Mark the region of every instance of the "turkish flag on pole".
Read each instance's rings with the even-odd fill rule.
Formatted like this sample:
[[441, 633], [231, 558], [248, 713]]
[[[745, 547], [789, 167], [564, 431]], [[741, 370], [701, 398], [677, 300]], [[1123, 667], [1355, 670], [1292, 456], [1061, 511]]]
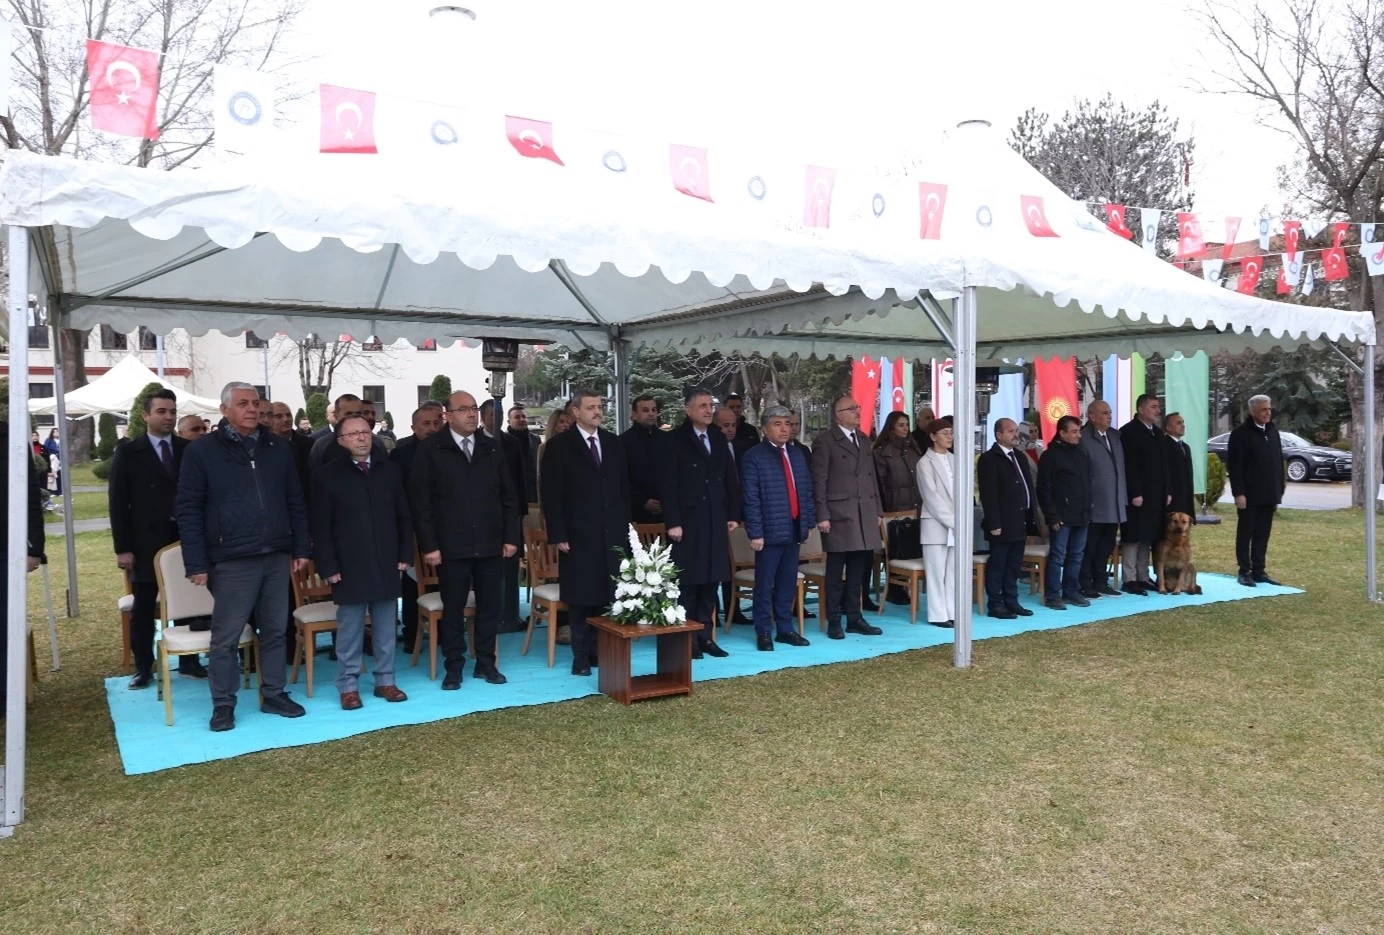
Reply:
[[1043, 200], [1040, 196], [1020, 195], [1020, 202], [1024, 220], [1030, 234], [1036, 237], [1058, 237], [1046, 218]]
[[817, 227], [828, 228], [830, 224], [830, 213], [836, 169], [807, 165], [805, 171], [804, 225], [808, 227]]
[[1296, 220], [1284, 220], [1285, 250], [1290, 257], [1297, 258], [1301, 241], [1302, 229], [1301, 222]]
[[159, 139], [157, 116], [159, 73], [159, 53], [88, 39], [87, 44], [87, 69], [91, 87], [90, 102], [92, 125], [95, 129], [122, 135], [152, 140]]
[[1253, 295], [1257, 287], [1263, 267], [1264, 258], [1260, 256], [1247, 257], [1242, 264], [1237, 287], [1237, 291], [1244, 294]]
[[1239, 217], [1231, 217], [1227, 216], [1225, 223], [1225, 237], [1221, 257], [1223, 261], [1228, 261], [1232, 252], [1241, 223], [1242, 219]]
[[944, 184], [925, 182], [919, 182], [920, 210], [920, 239], [939, 240], [941, 233], [941, 227], [945, 210], [948, 187]]
[[1056, 433], [1056, 424], [1064, 415], [1076, 415], [1077, 386], [1074, 357], [1065, 359], [1055, 358], [1049, 360], [1035, 359], [1036, 394], [1040, 413], [1042, 439], [1051, 439]]
[[1181, 259], [1201, 258], [1205, 256], [1206, 249], [1199, 221], [1195, 213], [1178, 212], [1177, 217], [1178, 221], [1179, 235], [1176, 258]]
[[867, 357], [852, 363], [852, 396], [861, 408], [860, 419], [860, 426], [873, 426], [874, 410], [881, 380], [879, 361]]
[[1107, 216], [1107, 228], [1125, 239], [1132, 239], [1133, 233], [1127, 223], [1127, 206], [1111, 203], [1105, 203], [1105, 209]]
[[709, 184], [709, 163], [706, 149], [675, 144], [670, 144], [670, 168], [674, 188], [685, 194], [712, 203]]
[[556, 152], [551, 122], [547, 122], [512, 116], [506, 116], [506, 135], [511, 145], [520, 155], [528, 158], [545, 159], [559, 165], [565, 165]]
[[334, 153], [377, 154], [374, 126], [375, 93], [324, 84], [320, 88], [320, 153]]

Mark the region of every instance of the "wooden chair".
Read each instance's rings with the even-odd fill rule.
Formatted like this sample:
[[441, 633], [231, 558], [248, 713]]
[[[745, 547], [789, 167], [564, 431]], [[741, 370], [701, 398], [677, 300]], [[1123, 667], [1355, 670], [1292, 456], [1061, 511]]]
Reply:
[[[417, 603], [419, 616], [417, 633], [411, 658], [411, 667], [417, 667], [422, 645], [422, 639], [426, 635], [429, 645], [429, 679], [433, 680], [437, 678], [438, 645], [438, 630], [443, 611], [438, 567], [426, 565], [420, 552], [415, 545], [414, 566], [419, 594]], [[475, 596], [473, 591], [468, 596], [464, 615], [467, 627], [468, 646], [474, 651]]]
[[974, 599], [977, 615], [982, 616], [988, 616], [985, 589], [985, 573], [988, 566], [989, 553], [973, 554], [973, 575]]
[[[729, 547], [732, 569], [732, 591], [735, 602], [739, 603], [743, 598], [743, 592], [748, 590], [753, 599], [755, 554], [744, 526], [739, 526], [728, 533]], [[800, 570], [797, 574], [796, 595], [797, 616], [800, 636], [804, 633], [805, 625], [804, 601], [805, 597], [805, 574]], [[728, 614], [723, 624], [725, 633], [729, 632], [731, 625], [731, 615]]]
[[[165, 624], [171, 620], [210, 616], [213, 608], [213, 599], [209, 588], [196, 586], [187, 580], [183, 562], [180, 543], [174, 543], [158, 551], [154, 560], [155, 572], [160, 598], [160, 623]], [[174, 724], [171, 691], [172, 682], [169, 662], [171, 657], [205, 653], [210, 651], [211, 635], [210, 630], [194, 631], [188, 625], [162, 626], [158, 641], [159, 686], [158, 697], [164, 700], [167, 726]], [[259, 643], [253, 628], [247, 624], [243, 629], [238, 645], [241, 651], [250, 650], [255, 663], [254, 667], [259, 682]], [[242, 668], [243, 684], [247, 689], [250, 684], [249, 666]]]
[[123, 577], [125, 592], [118, 600], [118, 609], [121, 621], [122, 637], [122, 650], [121, 665], [122, 669], [128, 671], [132, 664], [132, 647], [130, 630], [134, 598], [129, 570], [124, 570]]
[[648, 550], [653, 544], [666, 540], [666, 526], [660, 522], [655, 524], [632, 524], [642, 547]]
[[[917, 513], [913, 510], [887, 512], [879, 517], [879, 525], [885, 556], [885, 586], [896, 584], [904, 586], [909, 593], [911, 613], [910, 624], [916, 624], [918, 608], [918, 596], [919, 584], [926, 578], [924, 561], [921, 557], [914, 559], [891, 559], [888, 554], [888, 523], [893, 520], [916, 517]], [[884, 612], [886, 603], [881, 594], [879, 614]]]
[[1121, 542], [1117, 541], [1113, 547], [1107, 562], [1107, 574], [1111, 582], [1118, 581], [1121, 586], [1124, 583], [1122, 579], [1123, 573], [1123, 568]]
[[1048, 543], [1040, 540], [1035, 540], [1026, 544], [1020, 567], [1022, 573], [1028, 573], [1030, 595], [1035, 594], [1039, 595], [1040, 604], [1045, 605], [1046, 599], [1046, 568], [1048, 549]]
[[297, 636], [295, 654], [289, 683], [296, 684], [300, 667], [304, 665], [306, 672], [306, 696], [312, 698], [314, 689], [314, 665], [316, 638], [319, 633], [335, 631], [338, 627], [336, 617], [337, 607], [331, 598], [331, 585], [317, 573], [314, 563], [310, 561], [303, 569], [290, 571], [294, 603], [293, 615]]
[[36, 685], [38, 678], [38, 670], [35, 639], [31, 626], [27, 631], [26, 697], [27, 704], [32, 705], [36, 702]]
[[[530, 529], [544, 530], [544, 526], [541, 511], [537, 504], [529, 504], [525, 515], [521, 521], [522, 529], [526, 532]], [[520, 561], [521, 574], [523, 574], [525, 585], [529, 592], [529, 600], [532, 601], [532, 592], [534, 585], [534, 576], [530, 568], [526, 549]]]
[[547, 627], [548, 667], [554, 667], [559, 612], [567, 609], [567, 605], [560, 600], [560, 586], [556, 582], [558, 575], [558, 551], [556, 546], [548, 544], [545, 530], [526, 528], [524, 532], [526, 554], [530, 556], [530, 567], [535, 581], [541, 582], [532, 587], [530, 602], [530, 613], [520, 655], [527, 655], [538, 619], [544, 619]]
[[800, 570], [804, 580], [804, 600], [809, 590], [815, 591], [819, 629], [826, 631], [826, 573], [825, 568], [826, 554], [823, 550], [820, 530], [814, 527], [801, 547], [799, 556]]

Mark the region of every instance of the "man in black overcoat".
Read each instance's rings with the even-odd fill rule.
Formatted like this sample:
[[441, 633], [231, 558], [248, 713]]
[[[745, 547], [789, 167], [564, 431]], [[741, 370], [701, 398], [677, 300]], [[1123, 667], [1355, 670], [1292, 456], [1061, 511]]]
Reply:
[[631, 405], [631, 426], [620, 436], [624, 446], [631, 494], [631, 515], [633, 522], [644, 524], [665, 523], [660, 495], [661, 485], [659, 474], [668, 440], [658, 426], [660, 402], [646, 393], [635, 398]]
[[[119, 567], [129, 572], [134, 600], [130, 620], [130, 636], [136, 671], [129, 684], [129, 689], [142, 689], [153, 683], [155, 621], [158, 599], [158, 587], [154, 569], [154, 557], [158, 551], [180, 539], [173, 513], [178, 474], [188, 442], [173, 433], [177, 422], [175, 391], [164, 388], [144, 399], [143, 408], [147, 432], [116, 447], [108, 481], [108, 503], [113, 545]], [[207, 672], [196, 656], [178, 656], [179, 675], [195, 678], [207, 678]]]
[[1146, 595], [1155, 588], [1151, 580], [1150, 561], [1152, 544], [1163, 536], [1166, 511], [1171, 498], [1169, 489], [1167, 443], [1159, 426], [1161, 403], [1154, 395], [1145, 393], [1136, 398], [1136, 416], [1118, 430], [1123, 448], [1126, 474], [1127, 518], [1121, 529], [1121, 546], [1123, 590], [1133, 594]]
[[[526, 483], [524, 460], [526, 451], [523, 443], [511, 433], [500, 431], [497, 418], [498, 409], [493, 398], [481, 403], [481, 425], [483, 433], [499, 446], [514, 487], [519, 514], [521, 518], [527, 514]], [[506, 633], [524, 629], [526, 623], [519, 617], [519, 575], [522, 544], [521, 540], [518, 553], [504, 559], [504, 582], [501, 614], [502, 628]]]
[[1249, 401], [1249, 417], [1230, 434], [1227, 456], [1227, 473], [1237, 510], [1236, 550], [1239, 584], [1252, 587], [1259, 583], [1279, 584], [1266, 573], [1266, 551], [1277, 506], [1281, 502], [1286, 486], [1286, 477], [1279, 431], [1272, 421], [1272, 404], [1269, 396], [1255, 395]]
[[[390, 461], [400, 468], [405, 489], [409, 489], [412, 468], [419, 443], [439, 431], [444, 424], [445, 404], [434, 400], [427, 400], [414, 411], [411, 418], [412, 435], [400, 439], [390, 454]], [[400, 609], [402, 620], [402, 646], [405, 653], [412, 653], [417, 632], [418, 618], [417, 602], [418, 592], [416, 579], [406, 571], [400, 575], [401, 597]], [[409, 560], [411, 565], [413, 560], [412, 554]]]
[[1173, 412], [1163, 418], [1164, 435], [1168, 454], [1169, 512], [1180, 512], [1195, 517], [1194, 483], [1192, 453], [1190, 448], [1183, 439], [1185, 432], [1185, 421], [1179, 413]]
[[558, 547], [560, 599], [568, 605], [574, 675], [590, 676], [590, 666], [596, 662], [596, 639], [586, 619], [604, 612], [614, 600], [614, 576], [618, 573], [621, 557], [629, 552], [630, 512], [629, 482], [623, 443], [617, 435], [602, 429], [604, 399], [593, 391], [579, 391], [573, 398], [575, 417], [573, 427], [546, 442], [540, 473], [540, 498], [549, 542]]
[[[42, 492], [33, 458], [29, 458], [28, 483], [26, 493], [21, 502], [11, 503], [8, 476], [0, 484], [0, 514], [8, 517], [10, 508], [27, 510], [27, 572], [32, 573], [45, 561]], [[5, 720], [5, 704], [8, 663], [8, 626], [0, 620], [0, 723]], [[8, 576], [8, 534], [0, 535], [0, 565]], [[9, 424], [0, 419], [0, 438], [9, 443]]]
[[731, 579], [728, 533], [739, 525], [741, 514], [739, 482], [726, 438], [712, 426], [713, 398], [708, 390], [694, 387], [685, 396], [686, 419], [668, 434], [665, 458], [656, 473], [660, 481], [658, 491], [668, 536], [672, 543], [672, 559], [679, 569], [680, 602], [689, 620], [703, 623], [692, 657], [729, 655], [715, 641], [714, 613], [717, 585]]
[[989, 616], [1005, 620], [1033, 614], [1018, 603], [1017, 583], [1029, 528], [1033, 525], [1036, 496], [1026, 467], [1019, 461], [1028, 457], [1016, 451], [1019, 425], [1011, 419], [999, 419], [995, 426], [995, 444], [979, 457], [977, 467], [978, 486], [983, 514], [983, 526], [990, 549], [985, 572], [985, 584]]

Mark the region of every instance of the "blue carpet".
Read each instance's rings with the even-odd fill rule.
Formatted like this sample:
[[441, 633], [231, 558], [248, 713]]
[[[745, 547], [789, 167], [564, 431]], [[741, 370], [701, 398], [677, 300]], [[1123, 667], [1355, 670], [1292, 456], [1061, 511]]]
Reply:
[[[363, 709], [343, 712], [333, 683], [337, 664], [318, 655], [313, 698], [307, 699], [302, 677], [289, 691], [309, 712], [304, 718], [290, 720], [258, 712], [255, 689], [242, 690], [237, 709], [237, 729], [213, 734], [206, 729], [211, 710], [206, 684], [173, 676], [174, 727], [164, 725], [164, 708], [152, 689], [134, 692], [127, 690], [128, 676], [106, 679], [106, 691], [125, 774], [141, 774], [269, 749], [313, 744], [389, 727], [430, 722], [500, 708], [543, 704], [597, 694], [597, 677], [581, 678], [570, 675], [570, 649], [559, 645], [555, 668], [546, 667], [546, 632], [538, 630], [529, 656], [521, 656], [522, 634], [504, 634], [499, 639], [499, 666], [510, 682], [495, 687], [471, 678], [469, 665], [460, 692], [441, 692], [439, 682], [429, 682], [425, 655], [416, 669], [401, 655], [396, 666], [397, 683], [410, 697], [405, 703], [389, 704], [372, 696], [373, 683], [368, 673], [361, 679]], [[845, 641], [828, 640], [811, 617], [806, 624], [811, 647], [795, 648], [779, 645], [772, 654], [755, 650], [752, 627], [737, 626], [719, 641], [732, 655], [694, 663], [697, 682], [745, 676], [773, 670], [840, 663], [950, 643], [952, 632], [922, 624], [908, 626], [908, 608], [888, 604], [884, 615], [866, 615], [885, 630], [882, 636], [847, 635]], [[980, 640], [1085, 624], [1172, 608], [1301, 593], [1297, 588], [1262, 586], [1248, 590], [1226, 576], [1203, 574], [1198, 577], [1206, 593], [1200, 596], [1124, 596], [1093, 601], [1092, 606], [1059, 612], [1042, 609], [1035, 596], [1021, 595], [1035, 615], [1010, 621], [974, 617], [973, 639]], [[654, 670], [654, 640], [635, 643], [633, 665], [635, 675]]]

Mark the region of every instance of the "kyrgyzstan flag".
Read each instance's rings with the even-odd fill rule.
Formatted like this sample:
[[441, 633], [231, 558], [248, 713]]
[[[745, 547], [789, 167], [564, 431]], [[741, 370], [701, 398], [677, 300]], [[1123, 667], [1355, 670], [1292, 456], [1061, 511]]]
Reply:
[[851, 388], [852, 396], [861, 408], [860, 417], [860, 425], [867, 428], [873, 425], [874, 412], [881, 381], [880, 361], [865, 357], [853, 362]]
[[375, 138], [375, 93], [324, 84], [320, 88], [321, 122], [320, 153], [333, 153], [377, 154]]
[[91, 86], [90, 101], [92, 124], [95, 129], [116, 134], [152, 140], [159, 139], [157, 112], [159, 77], [159, 55], [155, 52], [87, 39], [87, 68]]
[[1065, 359], [1055, 358], [1050, 360], [1034, 359], [1036, 390], [1041, 423], [1040, 428], [1042, 439], [1048, 440], [1054, 437], [1058, 420], [1067, 415], [1077, 415], [1077, 389], [1075, 357]]

